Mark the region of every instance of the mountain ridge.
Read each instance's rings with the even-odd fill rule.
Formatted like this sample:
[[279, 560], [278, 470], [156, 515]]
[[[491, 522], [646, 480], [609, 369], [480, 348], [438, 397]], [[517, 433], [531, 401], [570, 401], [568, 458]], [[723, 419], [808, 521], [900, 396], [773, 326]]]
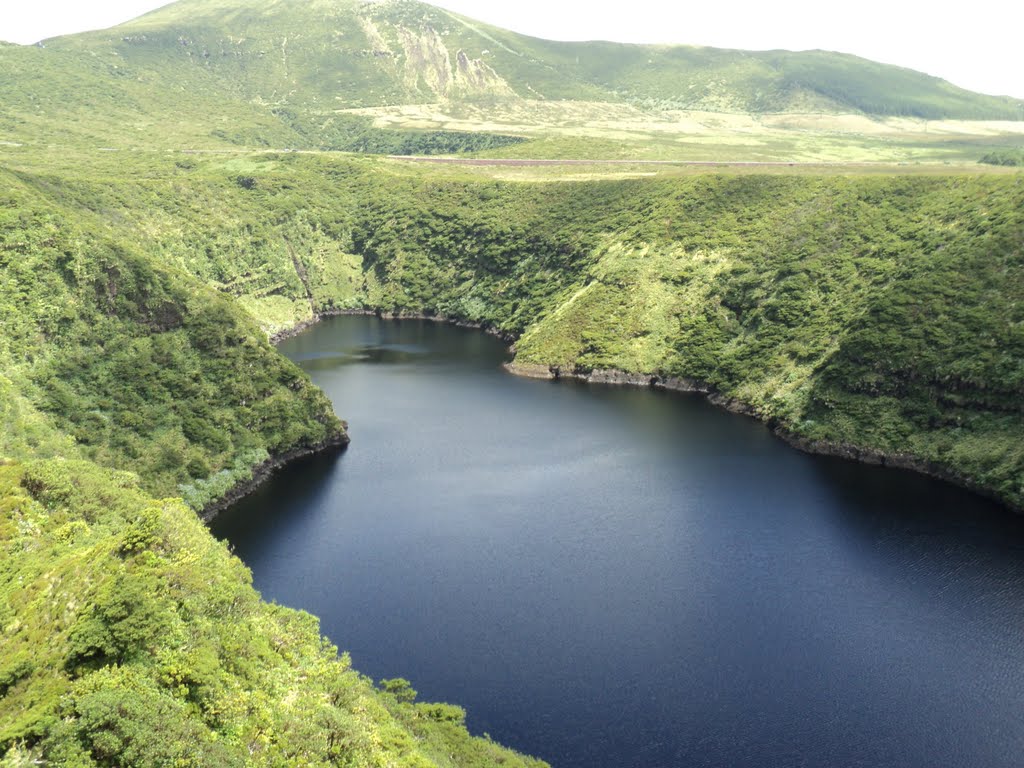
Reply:
[[[357, 150], [370, 122], [348, 113], [354, 110], [395, 109], [438, 102], [453, 110], [516, 112], [528, 129], [546, 130], [537, 111], [539, 104], [589, 105], [581, 128], [600, 122], [604, 110], [626, 107], [657, 121], [681, 111], [735, 115], [859, 115], [871, 120], [895, 118], [1023, 121], [1024, 101], [972, 93], [930, 75], [845, 54], [822, 51], [747, 51], [683, 45], [551, 41], [511, 32], [414, 0], [371, 2], [329, 0], [300, 4], [271, 0], [181, 0], [109, 29], [51, 38], [35, 46], [0, 47], [0, 63], [10, 75], [0, 87], [9, 114], [0, 120], [0, 137], [116, 145], [151, 140], [158, 125], [162, 146], [222, 145], [256, 147]], [[423, 117], [414, 116], [398, 127], [415, 129]], [[486, 132], [486, 119], [470, 129]]]
[[[786, 91], [804, 91], [827, 107], [829, 102], [869, 114], [926, 117], [1021, 117], [1024, 113], [1024, 100], [976, 94], [939, 78], [907, 68], [882, 64], [862, 57], [817, 49], [797, 52], [778, 49], [759, 51], [676, 44], [638, 44], [607, 41], [565, 42], [534, 37], [509, 31], [415, 0], [381, 0], [377, 2], [328, 1], [309, 4], [328, 18], [342, 18], [349, 13], [400, 28], [439, 27], [441, 36], [454, 36], [467, 48], [483, 39], [481, 51], [499, 59], [502, 51], [558, 69], [560, 77], [570, 76], [574, 89], [589, 85], [632, 101], [680, 99], [680, 94], [650, 82], [688, 75], [691, 68], [699, 70], [686, 83], [686, 89], [699, 92], [685, 97], [683, 107], [699, 109], [724, 104], [707, 79], [724, 76], [737, 94], [724, 97], [727, 107], [748, 111], [791, 111], [793, 104]], [[240, 21], [249, 12], [277, 13], [277, 20], [298, 12], [291, 3], [276, 1], [230, 3], [184, 0], [185, 5], [171, 4], [113, 29], [180, 24], [185, 9], [208, 9], [210, 16], [223, 18], [225, 7], [237, 9]], [[878, 94], [887, 78], [895, 78], [900, 88], [915, 87], [925, 95], [900, 106]], [[875, 80], [849, 82], [850, 68], [867, 68]], [[506, 78], [514, 82], [516, 96], [528, 96], [518, 77]], [[549, 99], [565, 93], [547, 82]], [[574, 57], [583, 70], [573, 73], [567, 59]], [[645, 61], [654, 73], [634, 70]], [[814, 70], [827, 69], [825, 78], [815, 74]], [[769, 92], [757, 92], [757, 86], [768, 86]], [[497, 46], [493, 52], [485, 45], [489, 42]], [[680, 69], [677, 59], [688, 66]], [[836, 85], [842, 75], [843, 86]]]

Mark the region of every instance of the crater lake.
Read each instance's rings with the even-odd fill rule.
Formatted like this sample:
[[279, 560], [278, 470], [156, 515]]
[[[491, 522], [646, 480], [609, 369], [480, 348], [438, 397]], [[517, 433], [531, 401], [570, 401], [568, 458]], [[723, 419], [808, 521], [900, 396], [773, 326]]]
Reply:
[[945, 483], [915, 474], [802, 454], [775, 437], [763, 423], [718, 409], [697, 395], [517, 378], [500, 369], [508, 354], [504, 342], [476, 331], [423, 321], [338, 316], [327, 319], [278, 345], [326, 391], [351, 430], [348, 451], [296, 461], [214, 520], [212, 527], [249, 566], [264, 597], [317, 614], [330, 641], [351, 653], [354, 667], [374, 679], [406, 677], [424, 700], [448, 701], [467, 708], [469, 729], [563, 768], [691, 766], [1020, 766], [1024, 741], [1024, 521], [999, 506]]

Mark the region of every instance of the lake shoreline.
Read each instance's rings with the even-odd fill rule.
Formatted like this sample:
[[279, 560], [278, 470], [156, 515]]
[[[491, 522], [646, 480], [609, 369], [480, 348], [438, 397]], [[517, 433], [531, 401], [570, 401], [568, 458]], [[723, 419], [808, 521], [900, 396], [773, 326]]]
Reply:
[[[208, 523], [233, 504], [252, 493], [267, 481], [275, 472], [298, 459], [316, 454], [345, 450], [350, 442], [347, 430], [316, 445], [296, 448], [277, 455], [273, 455], [259, 464], [253, 466], [251, 477], [235, 484], [222, 496], [207, 505], [197, 512], [201, 520]], [[342, 316], [374, 316], [382, 319], [399, 321], [406, 320], [423, 320], [481, 331], [508, 342], [513, 341], [515, 337], [489, 326], [443, 315], [398, 311], [388, 312], [366, 308], [353, 308], [323, 311], [308, 319], [270, 335], [268, 340], [274, 345], [295, 336], [329, 317]]]
[[[592, 384], [643, 387], [660, 390], [703, 395], [709, 402], [727, 411], [750, 417], [762, 422], [778, 437], [792, 447], [808, 454], [830, 456], [865, 464], [908, 470], [947, 482], [1000, 504], [1011, 512], [1024, 515], [1024, 509], [997, 495], [994, 491], [966, 476], [910, 454], [888, 453], [854, 445], [807, 438], [792, 431], [785, 424], [765, 418], [746, 402], [722, 394], [709, 384], [695, 379], [629, 372], [618, 369], [596, 369], [588, 372], [566, 371], [560, 367], [534, 363], [519, 363], [514, 360], [501, 366], [510, 374], [527, 378], [554, 380], [565, 378]], [[269, 458], [253, 468], [252, 477], [235, 485], [224, 495], [199, 512], [199, 517], [207, 523], [232, 504], [256, 490], [276, 471], [298, 458], [332, 450], [344, 450], [350, 441], [346, 433], [317, 445], [296, 449]], [[516, 336], [483, 324], [439, 314], [359, 308], [325, 311], [270, 336], [271, 343], [275, 345], [302, 332], [329, 317], [342, 316], [370, 316], [393, 321], [411, 320], [435, 322], [480, 331], [514, 344]]]
[[486, 324], [467, 320], [442, 314], [432, 314], [399, 310], [388, 311], [369, 308], [350, 308], [348, 309], [332, 309], [317, 313], [313, 318], [308, 319], [270, 335], [269, 340], [274, 345], [295, 336], [326, 318], [342, 316], [371, 316], [386, 320], [422, 320], [441, 323], [463, 328], [478, 330], [507, 342], [514, 342], [517, 337]]
[[[993, 748], [988, 733], [1013, 720], [1019, 680], [1005, 672], [1023, 641], [1012, 623], [1024, 602], [1024, 575], [1018, 565], [1024, 518], [940, 479], [866, 466], [881, 459], [837, 446], [809, 446], [854, 462], [794, 452], [762, 404], [758, 422], [748, 405], [727, 399], [705, 382], [562, 364], [555, 382], [509, 376], [508, 344], [451, 325], [415, 320], [402, 324], [365, 316], [327, 321], [278, 348], [304, 368], [350, 423], [356, 451], [297, 460], [209, 524], [216, 537], [229, 543], [267, 597], [320, 616], [322, 631], [352, 653], [363, 673], [382, 680], [399, 671], [429, 699], [458, 701], [473, 714], [476, 727], [529, 753], [556, 757], [571, 768], [627, 766], [637, 753], [656, 766], [699, 760], [709, 747], [721, 765], [757, 766], [752, 743], [785, 757], [800, 752], [824, 763], [871, 754], [876, 765], [898, 765], [872, 735], [892, 721], [908, 763], [923, 764], [962, 747], [986, 765], [1019, 736], [1013, 729]], [[917, 720], [921, 690], [907, 681], [921, 680], [944, 704]], [[979, 715], [973, 742], [957, 729], [964, 698]], [[600, 710], [631, 713], [609, 731]], [[855, 732], [827, 730], [838, 717], [858, 724]], [[555, 370], [519, 364], [533, 375], [554, 380]], [[649, 732], [663, 733], [658, 751], [650, 751]], [[793, 419], [798, 430], [817, 436], [814, 427]], [[723, 709], [700, 707], [708, 700], [724, 702]], [[693, 692], [686, 702], [671, 693], [683, 689]], [[835, 698], [819, 698], [823, 680]]]
[[314, 445], [295, 448], [280, 454], [271, 456], [253, 467], [251, 476], [247, 479], [239, 481], [222, 496], [204, 507], [198, 514], [201, 520], [208, 524], [227, 508], [252, 493], [267, 481], [275, 472], [298, 459], [317, 454], [322, 454], [334, 451], [341, 453], [346, 449], [350, 441], [346, 430]]
[[837, 457], [858, 463], [907, 470], [931, 477], [970, 491], [981, 497], [998, 503], [1010, 511], [1019, 514], [1024, 514], [1024, 509], [999, 496], [991, 489], [964, 475], [932, 462], [907, 453], [889, 453], [855, 445], [807, 438], [792, 431], [784, 423], [765, 418], [746, 402], [722, 394], [707, 382], [681, 377], [667, 377], [656, 374], [641, 374], [615, 369], [597, 369], [587, 372], [567, 371], [558, 366], [511, 361], [502, 367], [511, 374], [528, 378], [555, 380], [566, 378], [593, 384], [644, 387], [653, 389], [703, 395], [709, 402], [727, 411], [750, 417], [762, 422], [778, 437], [792, 447], [807, 454]]

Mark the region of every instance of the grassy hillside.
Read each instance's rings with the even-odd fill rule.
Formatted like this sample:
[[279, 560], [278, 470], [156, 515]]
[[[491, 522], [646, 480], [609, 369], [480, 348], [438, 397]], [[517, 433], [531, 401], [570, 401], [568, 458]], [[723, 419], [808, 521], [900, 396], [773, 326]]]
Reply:
[[593, 101], [628, 101], [664, 108], [754, 112], [823, 111], [915, 116], [925, 118], [1022, 119], [1021, 102], [975, 94], [920, 73], [831, 52], [750, 52], [699, 47], [550, 42], [515, 34], [411, 0], [376, 3], [323, 0], [296, 5], [275, 0], [183, 0], [110, 31], [52, 41], [61, 48], [111, 46], [127, 64], [161, 69], [199, 67], [263, 103], [315, 110], [441, 100], [498, 100], [512, 97]]
[[[256, 148], [328, 150], [420, 154], [487, 151], [513, 144], [518, 155], [614, 157], [700, 158], [711, 136], [720, 140], [715, 159], [805, 159], [812, 143], [814, 159], [917, 159], [901, 142], [933, 149], [928, 159], [957, 153], [945, 145], [954, 138], [979, 144], [970, 150], [975, 161], [994, 146], [1005, 147], [1022, 131], [1010, 125], [953, 124], [948, 121], [1024, 121], [1024, 101], [975, 94], [920, 73], [831, 52], [753, 52], [696, 47], [552, 42], [519, 35], [410, 0], [371, 3], [343, 0], [292, 3], [276, 0], [181, 0], [114, 29], [51, 39], [40, 47], [0, 46], [1, 142], [138, 150]], [[523, 138], [545, 139], [564, 137], [559, 147], [518, 145]], [[737, 114], [757, 118], [752, 126], [735, 122]], [[795, 122], [778, 121], [779, 115], [803, 116]], [[762, 152], [745, 151], [752, 141]]]
[[606, 42], [578, 43], [530, 41], [537, 55], [585, 83], [595, 85], [625, 101], [648, 108], [755, 113], [864, 113], [877, 116], [909, 116], [930, 119], [953, 118], [989, 120], [1021, 120], [1021, 102], [1009, 98], [982, 96], [963, 90], [942, 80], [912, 70], [881, 64], [846, 54], [824, 51], [748, 51], [689, 46], [648, 46]]

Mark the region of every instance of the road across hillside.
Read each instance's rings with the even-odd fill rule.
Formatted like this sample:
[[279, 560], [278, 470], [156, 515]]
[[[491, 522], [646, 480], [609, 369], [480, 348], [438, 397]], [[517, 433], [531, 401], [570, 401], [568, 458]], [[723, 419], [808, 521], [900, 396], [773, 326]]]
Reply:
[[980, 165], [976, 162], [955, 164], [934, 162], [926, 163], [895, 161], [771, 161], [608, 159], [556, 159], [492, 158], [408, 155], [387, 155], [382, 157], [390, 161], [463, 167], [520, 168], [590, 168], [599, 173], [598, 168], [612, 168], [637, 169], [641, 168], [690, 169], [722, 169], [749, 170], [753, 172], [791, 169], [798, 172], [912, 174], [983, 174], [1019, 172], [1019, 169], [996, 166]]
[[875, 163], [842, 163], [763, 161], [712, 161], [597, 159], [550, 159], [468, 158], [433, 156], [421, 156], [387, 155], [388, 159], [430, 163], [484, 166], [564, 166], [621, 165], [625, 166], [646, 165], [695, 166], [724, 166], [769, 167], [840, 165], [875, 165]]

